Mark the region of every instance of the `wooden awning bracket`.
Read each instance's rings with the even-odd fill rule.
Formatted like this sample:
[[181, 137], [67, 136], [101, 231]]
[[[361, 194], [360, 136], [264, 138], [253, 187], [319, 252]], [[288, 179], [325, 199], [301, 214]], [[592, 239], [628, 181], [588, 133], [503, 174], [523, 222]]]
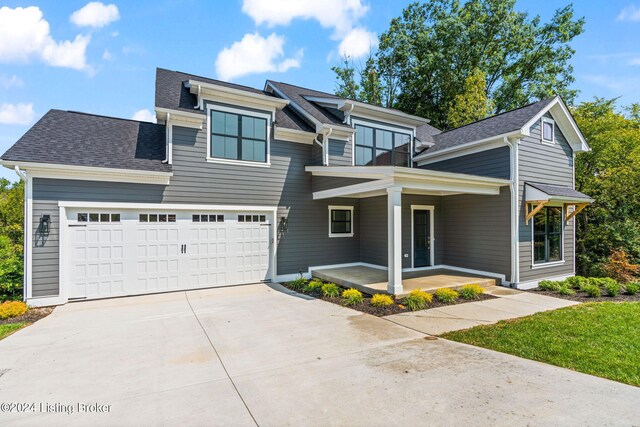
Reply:
[[[565, 203], [564, 206], [566, 214], [566, 216], [565, 220], [568, 221], [589, 205], [589, 203]], [[574, 210], [570, 213], [568, 211], [568, 207], [570, 206], [575, 206]]]
[[[546, 200], [539, 200], [537, 201], [528, 201], [527, 204], [526, 224], [528, 225], [530, 219], [544, 207], [550, 201]], [[530, 211], [529, 212], [529, 208], [534, 208]], [[535, 207], [533, 206], [536, 205]]]

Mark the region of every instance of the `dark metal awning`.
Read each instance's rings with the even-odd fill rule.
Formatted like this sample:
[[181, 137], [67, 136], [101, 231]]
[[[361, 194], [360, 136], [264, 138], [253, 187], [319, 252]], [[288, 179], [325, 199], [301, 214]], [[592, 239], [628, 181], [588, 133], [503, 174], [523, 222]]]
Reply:
[[525, 198], [527, 206], [526, 224], [538, 212], [546, 205], [552, 203], [557, 204], [561, 203], [566, 208], [573, 205], [576, 208], [571, 212], [565, 209], [566, 220], [568, 221], [595, 200], [571, 187], [525, 182]]

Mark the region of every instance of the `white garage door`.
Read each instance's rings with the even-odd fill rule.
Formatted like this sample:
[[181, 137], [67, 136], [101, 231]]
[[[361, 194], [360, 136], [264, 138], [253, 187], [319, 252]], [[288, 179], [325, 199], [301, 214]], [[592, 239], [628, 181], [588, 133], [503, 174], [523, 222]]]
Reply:
[[98, 298], [251, 283], [271, 279], [271, 214], [263, 212], [195, 211], [186, 212], [78, 209], [67, 209], [67, 250], [65, 254], [68, 276], [64, 278], [68, 288], [68, 298]]

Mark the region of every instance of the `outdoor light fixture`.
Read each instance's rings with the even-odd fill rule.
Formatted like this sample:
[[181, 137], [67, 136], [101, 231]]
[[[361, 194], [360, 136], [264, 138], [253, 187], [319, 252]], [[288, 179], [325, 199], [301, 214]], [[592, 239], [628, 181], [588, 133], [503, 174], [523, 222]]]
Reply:
[[39, 228], [42, 234], [48, 234], [49, 230], [50, 219], [50, 215], [49, 214], [45, 214], [41, 216], [40, 220], [40, 224]]
[[288, 229], [288, 218], [284, 217], [282, 217], [279, 222], [278, 229], [281, 232], [286, 232]]

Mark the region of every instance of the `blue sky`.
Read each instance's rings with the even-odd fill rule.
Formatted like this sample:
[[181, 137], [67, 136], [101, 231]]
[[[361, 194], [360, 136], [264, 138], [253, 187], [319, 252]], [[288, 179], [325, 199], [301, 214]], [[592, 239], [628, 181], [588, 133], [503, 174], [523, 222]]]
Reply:
[[[153, 111], [155, 70], [157, 66], [259, 87], [269, 78], [328, 91], [334, 90], [334, 76], [330, 69], [342, 54], [365, 55], [377, 35], [386, 29], [391, 18], [398, 16], [409, 1], [362, 0], [323, 0], [319, 1], [287, 0], [183, 1], [173, 0], [94, 2], [93, 1], [3, 1], [0, 10], [0, 154], [4, 151], [50, 108], [81, 111], [128, 118], [145, 118]], [[581, 101], [596, 96], [610, 98], [620, 96], [622, 105], [640, 101], [640, 0], [578, 1], [573, 2], [576, 15], [586, 17], [586, 31], [573, 42], [577, 53], [572, 60]], [[548, 0], [544, 1], [518, 0], [516, 8], [549, 20], [554, 10], [565, 5], [569, 1]], [[1, 167], [0, 175], [14, 180], [14, 173]]]

